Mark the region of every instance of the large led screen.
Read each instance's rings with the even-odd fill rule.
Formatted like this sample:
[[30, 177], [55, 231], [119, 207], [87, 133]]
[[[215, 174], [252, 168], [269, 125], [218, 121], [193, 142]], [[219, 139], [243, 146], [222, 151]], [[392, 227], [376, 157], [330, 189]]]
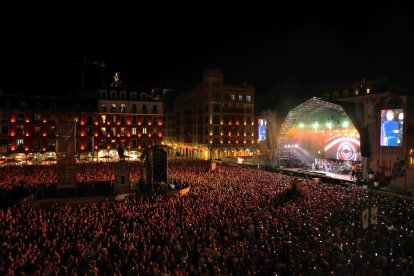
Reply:
[[358, 139], [345, 137], [337, 137], [335, 138], [331, 138], [326, 141], [325, 152], [325, 158], [330, 159], [344, 160], [353, 161], [358, 161], [358, 154], [360, 145], [360, 141]]
[[403, 109], [386, 109], [381, 111], [381, 119], [380, 142], [380, 146], [397, 147], [402, 146], [403, 142], [403, 130], [404, 116]]
[[263, 141], [266, 140], [266, 126], [267, 124], [265, 120], [263, 119], [259, 119], [258, 130], [259, 131], [258, 135], [258, 139], [259, 141]]

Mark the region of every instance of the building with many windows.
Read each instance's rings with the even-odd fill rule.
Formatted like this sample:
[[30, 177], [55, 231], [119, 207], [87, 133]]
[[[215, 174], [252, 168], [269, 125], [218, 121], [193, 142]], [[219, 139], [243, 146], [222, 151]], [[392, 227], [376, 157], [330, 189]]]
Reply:
[[117, 158], [116, 148], [120, 143], [125, 147], [127, 155], [131, 158], [137, 158], [143, 148], [161, 144], [163, 134], [162, 130], [163, 122], [163, 109], [162, 102], [156, 99], [150, 94], [112, 89], [98, 91], [97, 97], [87, 98], [52, 97], [0, 95], [0, 156], [3, 161], [28, 161], [32, 163], [47, 159], [51, 160], [56, 156], [57, 122], [64, 116], [71, 116], [75, 118], [76, 125], [74, 139], [78, 156], [82, 160], [98, 160], [103, 157], [110, 159]]
[[226, 156], [249, 156], [253, 155], [257, 137], [256, 124], [254, 114], [254, 104], [255, 90], [254, 86], [245, 84], [237, 85], [223, 84], [223, 73], [219, 70], [209, 70], [204, 73], [202, 83], [191, 91], [187, 93], [182, 94], [177, 98], [175, 110], [176, 130], [176, 137], [173, 145], [182, 155], [186, 156], [206, 159], [211, 158], [218, 158]]

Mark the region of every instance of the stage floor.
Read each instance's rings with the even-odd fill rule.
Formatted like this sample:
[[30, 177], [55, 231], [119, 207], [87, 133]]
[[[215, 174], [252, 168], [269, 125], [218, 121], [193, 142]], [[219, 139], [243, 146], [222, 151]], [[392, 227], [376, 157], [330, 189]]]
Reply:
[[[330, 172], [317, 170], [312, 171], [310, 170], [304, 170], [300, 168], [284, 168], [281, 170], [288, 171], [297, 172], [301, 172], [305, 174], [310, 175], [312, 176], [312, 173], [317, 173], [324, 174], [326, 178], [327, 177], [340, 180], [349, 182], [354, 183], [356, 183], [356, 180], [351, 180], [351, 176], [350, 175], [338, 174]], [[313, 176], [315, 177], [317, 177], [318, 176]]]

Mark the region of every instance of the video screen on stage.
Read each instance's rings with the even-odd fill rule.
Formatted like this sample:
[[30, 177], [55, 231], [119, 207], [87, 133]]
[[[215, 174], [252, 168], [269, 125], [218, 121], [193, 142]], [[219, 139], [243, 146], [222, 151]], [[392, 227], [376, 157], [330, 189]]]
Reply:
[[380, 145], [383, 146], [394, 147], [398, 147], [403, 145], [403, 132], [404, 114], [403, 109], [385, 109], [381, 111], [381, 120], [380, 141]]
[[259, 126], [258, 129], [258, 140], [261, 141], [265, 141], [266, 139], [266, 124], [267, 126], [266, 120], [262, 119], [259, 119], [258, 126]]
[[326, 140], [325, 147], [325, 158], [330, 159], [344, 160], [351, 161], [358, 161], [358, 154], [360, 145], [360, 141], [356, 138], [340, 137], [330, 138], [330, 139]]

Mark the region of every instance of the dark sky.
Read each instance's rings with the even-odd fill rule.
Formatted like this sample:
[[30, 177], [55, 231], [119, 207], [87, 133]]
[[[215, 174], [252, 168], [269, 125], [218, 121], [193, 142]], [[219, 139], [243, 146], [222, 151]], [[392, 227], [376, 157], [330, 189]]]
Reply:
[[264, 108], [273, 107], [272, 101], [278, 99], [280, 103], [293, 95], [306, 96], [319, 96], [327, 90], [365, 78], [387, 77], [394, 83], [408, 88], [413, 87], [414, 65], [414, 14], [411, 5], [394, 1], [373, 1], [368, 4], [346, 2], [326, 3], [316, 6], [304, 6], [298, 2], [282, 6], [275, 6], [258, 10], [245, 6], [241, 12], [237, 9], [227, 9], [217, 4], [204, 9], [203, 5], [184, 8], [179, 12], [166, 9], [163, 13], [156, 9], [115, 10], [111, 13], [94, 10], [77, 14], [73, 12], [42, 14], [23, 14], [2, 25], [3, 43], [0, 58], [0, 88], [7, 92], [22, 91], [34, 91], [57, 92], [77, 87], [80, 83], [79, 62], [85, 58], [89, 61], [101, 61], [107, 63], [105, 68], [89, 64], [86, 69], [87, 84], [92, 87], [109, 80], [113, 72], [119, 72], [124, 84], [131, 88], [146, 90], [155, 86], [169, 86], [179, 91], [186, 90], [200, 82], [203, 71], [211, 67], [222, 68], [226, 83], [247, 82], [256, 86], [258, 105]]

